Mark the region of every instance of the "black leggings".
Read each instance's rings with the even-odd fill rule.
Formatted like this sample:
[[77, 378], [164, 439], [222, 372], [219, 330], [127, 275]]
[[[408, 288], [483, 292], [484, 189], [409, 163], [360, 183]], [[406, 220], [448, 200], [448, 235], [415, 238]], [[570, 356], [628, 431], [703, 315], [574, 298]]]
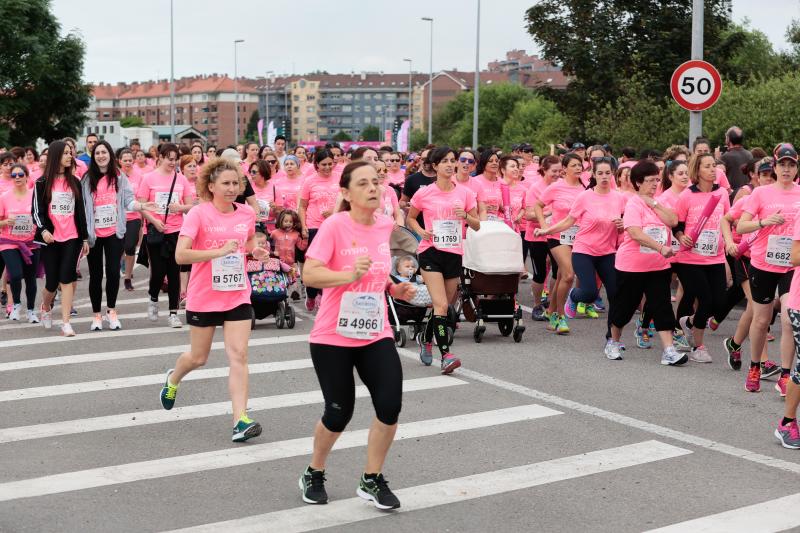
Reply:
[[156, 245], [148, 242], [147, 246], [150, 265], [149, 294], [151, 301], [156, 302], [158, 301], [164, 277], [167, 276], [169, 308], [170, 311], [177, 311], [179, 306], [180, 286], [180, 267], [176, 262], [174, 253], [179, 233], [176, 232], [164, 235], [164, 241]]
[[640, 304], [643, 296], [647, 299], [648, 311], [653, 318], [657, 331], [672, 331], [675, 326], [675, 320], [671, 304], [671, 293], [670, 286], [672, 273], [671, 268], [659, 271], [639, 272], [631, 272], [616, 270], [616, 278], [617, 282], [616, 295], [609, 310], [611, 317], [611, 323], [618, 328], [622, 328], [629, 323]]
[[80, 237], [62, 242], [55, 241], [42, 249], [41, 254], [41, 261], [43, 262], [45, 271], [45, 288], [48, 292], [53, 293], [58, 289], [59, 284], [67, 284], [75, 282], [77, 279], [76, 271], [83, 243]]
[[17, 248], [0, 251], [0, 256], [4, 262], [8, 273], [9, 282], [14, 303], [21, 304], [21, 299], [22, 281], [25, 280], [26, 292], [26, 301], [28, 310], [33, 310], [35, 302], [37, 290], [37, 272], [39, 261], [40, 250], [36, 249], [32, 250], [31, 264], [26, 264], [23, 259], [22, 255]]
[[124, 239], [124, 245], [123, 247], [125, 255], [131, 257], [135, 255], [141, 229], [142, 220], [139, 219], [135, 220], [130, 220], [126, 222], [126, 233]]
[[109, 309], [115, 309], [119, 289], [120, 273], [120, 263], [123, 246], [123, 240], [114, 235], [107, 237], [97, 237], [94, 246], [90, 249], [87, 259], [89, 270], [89, 292], [93, 313], [100, 313], [102, 301], [103, 259], [105, 255], [106, 301]]
[[354, 348], [314, 343], [310, 343], [310, 351], [312, 360], [324, 398], [325, 408], [321, 421], [330, 432], [339, 433], [343, 431], [352, 417], [355, 401], [355, 384], [353, 370], [355, 368], [361, 380], [369, 390], [378, 420], [387, 425], [392, 425], [397, 423], [402, 404], [402, 367], [392, 338], [379, 340], [364, 346]]
[[[313, 299], [318, 295], [321, 294], [322, 290], [317, 288], [306, 286], [306, 293], [308, 298]], [[308, 243], [310, 247], [310, 245], [318, 231], [318, 228], [308, 228]]]
[[[714, 316], [722, 316], [725, 311], [726, 303], [726, 275], [724, 263], [708, 265], [698, 265], [675, 263], [675, 268], [684, 290], [684, 294], [677, 308], [677, 317], [693, 316], [692, 325], [698, 329], [705, 329], [708, 318]], [[694, 311], [694, 302], [697, 298], [697, 309]]]
[[[571, 292], [571, 299], [577, 303], [594, 303], [600, 293], [597, 281], [598, 274], [605, 287], [609, 305], [613, 307], [613, 302], [616, 296], [617, 288], [615, 261], [615, 254], [609, 254], [602, 256], [592, 256], [587, 254], [572, 252], [572, 266], [578, 280], [578, 285]], [[611, 315], [610, 308], [607, 317], [607, 338], [610, 337]]]
[[533, 265], [533, 280], [535, 283], [542, 284], [546, 281], [547, 271], [547, 259], [549, 255], [553, 280], [557, 277], [558, 269], [557, 263], [548, 247], [547, 242], [542, 242], [534, 241], [528, 242], [532, 265]]

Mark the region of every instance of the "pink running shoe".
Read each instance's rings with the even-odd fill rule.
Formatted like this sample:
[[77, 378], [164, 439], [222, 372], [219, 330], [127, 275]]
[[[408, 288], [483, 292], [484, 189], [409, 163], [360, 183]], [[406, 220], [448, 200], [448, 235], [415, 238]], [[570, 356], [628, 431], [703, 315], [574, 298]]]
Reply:
[[461, 366], [461, 362], [459, 358], [450, 353], [446, 353], [442, 358], [441, 365], [441, 374], [448, 375]]
[[760, 392], [760, 383], [761, 371], [760, 366], [754, 366], [750, 368], [746, 379], [745, 388], [746, 392]]
[[793, 449], [800, 449], [800, 432], [796, 420], [793, 420], [784, 426], [781, 422], [779, 424], [774, 433], [784, 448]]
[[707, 328], [712, 329], [710, 330], [715, 331], [719, 328], [719, 323], [712, 317], [710, 317], [707, 322]]
[[789, 376], [787, 375], [781, 375], [778, 381], [775, 386], [776, 391], [778, 391], [781, 397], [786, 397], [787, 387]]

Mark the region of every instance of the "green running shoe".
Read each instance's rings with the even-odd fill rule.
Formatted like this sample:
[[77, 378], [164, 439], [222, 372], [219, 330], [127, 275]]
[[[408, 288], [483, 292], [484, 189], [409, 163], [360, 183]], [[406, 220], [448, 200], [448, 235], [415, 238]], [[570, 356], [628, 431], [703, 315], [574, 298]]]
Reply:
[[591, 319], [595, 319], [599, 318], [599, 315], [594, 305], [592, 304], [588, 304], [585, 308], [585, 313], [587, 317]]
[[166, 374], [165, 383], [160, 393], [160, 401], [164, 409], [171, 410], [174, 405], [179, 385], [174, 385], [169, 382], [169, 377], [174, 371], [174, 369], [170, 369]]
[[262, 428], [260, 424], [248, 418], [245, 413], [242, 415], [236, 425], [233, 429], [232, 442], [244, 442], [249, 439], [259, 436], [262, 432]]

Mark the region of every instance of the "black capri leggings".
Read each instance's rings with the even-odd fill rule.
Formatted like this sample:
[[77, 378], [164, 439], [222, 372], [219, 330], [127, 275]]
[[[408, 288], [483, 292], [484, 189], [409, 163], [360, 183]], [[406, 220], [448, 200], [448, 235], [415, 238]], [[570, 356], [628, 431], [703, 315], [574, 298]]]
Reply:
[[657, 331], [672, 331], [675, 326], [675, 319], [671, 304], [671, 268], [659, 271], [643, 272], [631, 272], [616, 270], [616, 295], [610, 309], [611, 324], [618, 328], [622, 328], [629, 323], [640, 304], [643, 296], [647, 298], [648, 310], [654, 321]]
[[44, 247], [41, 252], [41, 261], [43, 262], [45, 271], [45, 287], [47, 291], [51, 293], [55, 292], [60, 284], [74, 283], [77, 279], [77, 275], [76, 271], [83, 243], [80, 237], [62, 242], [54, 242]]
[[328, 430], [337, 433], [344, 431], [353, 414], [355, 399], [355, 384], [353, 370], [355, 368], [361, 380], [369, 390], [378, 420], [387, 425], [392, 425], [397, 423], [402, 404], [402, 368], [393, 339], [387, 338], [364, 346], [353, 348], [314, 343], [310, 344], [311, 358], [323, 393], [325, 408], [321, 421]]
[[[677, 308], [677, 317], [694, 316], [692, 320], [693, 326], [699, 329], [705, 329], [708, 318], [714, 316], [720, 316], [725, 312], [726, 302], [726, 275], [724, 263], [708, 265], [697, 265], [676, 263], [674, 267], [684, 290], [684, 294]], [[698, 302], [696, 312], [693, 308], [695, 298]]]
[[[310, 286], [306, 286], [306, 293], [308, 298], [313, 299], [318, 295], [321, 294], [322, 290]], [[309, 247], [312, 242], [318, 231], [318, 228], [308, 228], [308, 243]]]
[[149, 293], [150, 299], [154, 302], [158, 301], [163, 279], [167, 276], [169, 308], [170, 311], [177, 311], [179, 306], [180, 286], [180, 268], [175, 259], [175, 251], [179, 233], [165, 234], [163, 242], [156, 244], [147, 243], [150, 266]]
[[136, 220], [130, 220], [126, 222], [126, 231], [124, 239], [124, 245], [123, 247], [125, 255], [130, 257], [135, 255], [142, 223], [141, 219]]
[[547, 242], [541, 242], [533, 241], [527, 243], [529, 247], [529, 251], [533, 267], [533, 280], [535, 283], [542, 284], [545, 282], [547, 273], [547, 258], [550, 257], [550, 262], [553, 278], [557, 277], [558, 269], [558, 265], [548, 247]]
[[37, 272], [39, 261], [40, 250], [36, 249], [32, 250], [31, 264], [26, 264], [23, 259], [22, 255], [17, 248], [0, 251], [0, 257], [4, 260], [8, 275], [13, 301], [17, 304], [21, 304], [22, 281], [25, 280], [27, 310], [33, 310], [37, 291]]
[[[106, 289], [106, 301], [108, 308], [115, 309], [119, 289], [120, 273], [120, 261], [122, 256], [123, 240], [114, 235], [106, 237], [97, 237], [94, 245], [90, 250], [87, 259], [89, 270], [89, 292], [93, 313], [100, 313], [102, 302], [102, 284], [105, 271]], [[104, 267], [104, 256], [105, 258], [105, 270]]]

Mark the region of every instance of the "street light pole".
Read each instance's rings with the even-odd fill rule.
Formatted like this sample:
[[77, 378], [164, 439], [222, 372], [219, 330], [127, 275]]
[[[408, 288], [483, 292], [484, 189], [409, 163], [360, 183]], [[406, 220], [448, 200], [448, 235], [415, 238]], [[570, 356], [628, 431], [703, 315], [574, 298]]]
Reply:
[[479, 112], [479, 86], [480, 78], [479, 61], [480, 39], [480, 0], [477, 0], [476, 31], [476, 52], [475, 63], [474, 86], [473, 126], [472, 143], [473, 150], [476, 150], [478, 146], [478, 134]]
[[235, 113], [234, 144], [238, 144], [239, 138], [239, 109], [238, 102], [239, 104], [238, 85], [238, 44], [245, 41], [242, 39], [236, 39], [234, 42], [234, 80], [235, 102]]
[[174, 0], [170, 0], [170, 117], [171, 135], [170, 140], [173, 144], [175, 141], [175, 94], [174, 71], [174, 13], [173, 6]]
[[409, 72], [408, 95], [408, 119], [411, 127], [413, 127], [412, 118], [412, 108], [413, 110], [412, 101], [412, 60], [408, 58], [404, 58], [403, 61], [408, 62], [409, 66]]
[[[703, 60], [704, 4], [703, 0], [693, 0], [692, 32], [691, 49], [691, 60]], [[695, 139], [702, 135], [702, 112], [690, 111], [689, 134], [689, 147], [693, 151]]]
[[434, 19], [430, 17], [422, 17], [422, 20], [430, 22], [430, 60], [429, 79], [428, 102], [428, 144], [432, 144], [432, 104], [433, 92], [432, 88], [433, 78], [433, 23]]

